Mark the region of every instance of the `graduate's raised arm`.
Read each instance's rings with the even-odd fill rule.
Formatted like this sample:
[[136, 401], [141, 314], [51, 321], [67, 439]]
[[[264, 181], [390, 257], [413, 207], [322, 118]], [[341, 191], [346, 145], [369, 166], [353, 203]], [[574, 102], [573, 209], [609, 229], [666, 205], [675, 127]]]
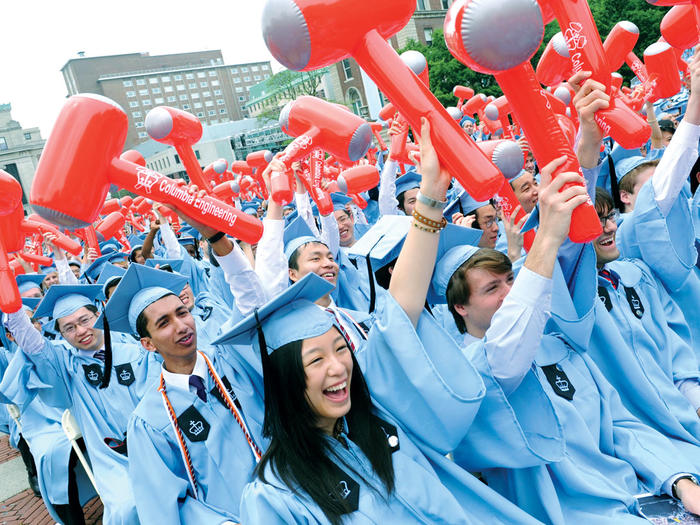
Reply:
[[430, 137], [430, 123], [423, 116], [420, 137], [420, 163], [417, 167], [422, 176], [420, 188], [413, 216], [413, 220], [392, 275], [389, 291], [411, 320], [415, 327], [424, 307], [428, 289], [436, 259], [440, 233], [446, 224], [442, 214], [451, 177], [449, 173], [441, 167]]

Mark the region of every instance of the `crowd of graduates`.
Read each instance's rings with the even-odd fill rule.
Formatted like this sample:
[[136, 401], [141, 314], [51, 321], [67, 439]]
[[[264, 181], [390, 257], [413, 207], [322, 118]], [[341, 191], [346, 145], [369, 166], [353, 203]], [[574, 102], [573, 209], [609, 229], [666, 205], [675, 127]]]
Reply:
[[[517, 139], [524, 167], [509, 183], [520, 205], [509, 213], [498, 199], [477, 202], [439, 162], [427, 118], [414, 133], [417, 149], [409, 154], [412, 165], [390, 148], [375, 153], [380, 184], [357, 199], [333, 192], [333, 211], [321, 215], [303, 182], [303, 164], [291, 165], [296, 182], [293, 202], [283, 205], [273, 199], [237, 201], [238, 208], [261, 219], [265, 229], [257, 245], [241, 242], [168, 205], [146, 205], [143, 234], [128, 223], [118, 235], [99, 244], [99, 257], [86, 241], [82, 257], [65, 253], [52, 233], [45, 233], [41, 250], [54, 264], [39, 268], [17, 256], [22, 271], [15, 277], [24, 308], [4, 314], [0, 340], [0, 429], [21, 452], [32, 488], [58, 523], [83, 524], [82, 504], [98, 495], [103, 503], [105, 524], [439, 523], [600, 524], [645, 523], [645, 501], [679, 501], [687, 513], [700, 514], [700, 164], [700, 52], [688, 64], [687, 88], [675, 98], [645, 105], [652, 138], [642, 150], [623, 149], [603, 133], [594, 114], [611, 103], [605, 87], [581, 70], [568, 80], [579, 125], [574, 149], [583, 173], [558, 172], [566, 157], [538, 166], [522, 133]], [[588, 244], [568, 240], [573, 211], [592, 202], [604, 233]], [[288, 170], [278, 154], [260, 172], [265, 195], [272, 195], [271, 177]], [[490, 139], [484, 128], [468, 116], [461, 119], [464, 133], [478, 142]], [[67, 409], [83, 436], [75, 441], [64, 431]], [[407, 131], [397, 120], [387, 132], [392, 138]], [[186, 190], [194, 196], [204, 191], [191, 184]]]

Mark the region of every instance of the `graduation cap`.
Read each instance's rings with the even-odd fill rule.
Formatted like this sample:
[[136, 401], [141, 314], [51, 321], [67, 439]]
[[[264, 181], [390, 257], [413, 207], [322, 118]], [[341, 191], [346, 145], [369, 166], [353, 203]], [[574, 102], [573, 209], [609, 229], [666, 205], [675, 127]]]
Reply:
[[49, 317], [55, 320], [70, 315], [82, 307], [90, 305], [94, 305], [95, 301], [102, 291], [102, 287], [98, 285], [63, 285], [59, 284], [51, 287], [41, 301], [34, 315], [36, 317]]
[[262, 202], [258, 199], [251, 199], [253, 200], [245, 201], [241, 202], [241, 208], [244, 213], [251, 215], [257, 215], [257, 211], [259, 207]]
[[15, 277], [16, 282], [18, 286], [20, 294], [27, 293], [37, 287], [41, 292], [41, 285], [47, 275], [41, 274], [35, 274], [22, 274]]
[[334, 211], [341, 210], [345, 210], [348, 203], [352, 202], [352, 199], [346, 195], [338, 192], [335, 192], [330, 195], [334, 207]]
[[476, 253], [480, 248], [474, 245], [458, 245], [452, 247], [441, 255], [439, 255], [431, 280], [428, 292], [428, 302], [431, 304], [442, 304], [446, 303], [446, 292], [448, 284], [452, 276], [458, 268]]
[[255, 335], [259, 326], [263, 332], [267, 354], [289, 343], [321, 335], [328, 331], [336, 322], [334, 317], [313, 302], [333, 291], [334, 287], [324, 279], [313, 273], [309, 273], [276, 297], [220, 335], [213, 344], [251, 344], [260, 351], [260, 340]]
[[422, 179], [422, 175], [414, 171], [408, 171], [407, 173], [401, 176], [396, 179], [395, 193], [396, 197], [397, 197], [406, 191], [411, 190], [409, 189], [419, 188]]
[[24, 309], [33, 313], [41, 301], [41, 298], [29, 297], [25, 297], [27, 298], [22, 298], [23, 308]]
[[295, 208], [293, 211], [286, 216], [284, 218], [285, 223], [285, 227], [287, 227], [292, 221], [298, 217], [298, 210]]
[[78, 261], [74, 260], [67, 261], [69, 266], [75, 266], [79, 268], [82, 268], [82, 264]]
[[623, 178], [635, 169], [643, 164], [653, 162], [654, 159], [650, 159], [645, 157], [639, 156], [634, 156], [632, 157], [628, 157], [624, 159], [616, 165], [615, 169], [618, 181], [618, 182], [622, 182]]
[[54, 263], [52, 265], [40, 268], [41, 273], [45, 276], [58, 271]]
[[285, 228], [283, 237], [285, 258], [289, 260], [294, 252], [300, 247], [310, 242], [316, 242], [326, 245], [323, 241], [316, 237], [305, 221], [301, 217], [297, 217]]
[[198, 242], [196, 238], [192, 236], [188, 235], [183, 235], [177, 239], [181, 246], [192, 245], [198, 248]]
[[178, 296], [187, 283], [187, 279], [181, 276], [141, 265], [131, 265], [122, 278], [106, 305], [102, 314], [96, 322], [95, 327], [105, 327], [105, 316], [109, 330], [137, 335], [136, 321], [140, 313], [151, 304], [167, 295], [173, 294]]
[[125, 269], [107, 262], [104, 266], [95, 284], [101, 285], [103, 290], [103, 298], [107, 300], [106, 291], [114, 282], [122, 277], [126, 271]]
[[132, 251], [137, 247], [142, 247], [143, 243], [145, 240], [146, 236], [142, 234], [132, 234], [128, 236], [128, 239], [129, 243], [132, 247]]
[[193, 227], [189, 225], [185, 225], [187, 226], [182, 227], [180, 231], [181, 236], [184, 237], [193, 237], [195, 240], [199, 240], [201, 236], [200, 232]]
[[151, 258], [146, 260], [146, 266], [154, 268], [158, 265], [162, 271], [168, 271], [161, 269], [165, 266], [169, 266], [172, 271], [179, 274], [182, 266], [184, 263], [184, 259], [177, 259], [155, 258]]
[[96, 281], [105, 265], [108, 263], [112, 263], [116, 261], [123, 261], [127, 259], [128, 255], [120, 252], [111, 252], [94, 260], [83, 273], [83, 277], [87, 277], [92, 281]]
[[111, 240], [104, 241], [99, 244], [100, 251], [104, 255], [111, 253], [118, 252], [121, 250], [121, 245], [115, 241], [110, 239]]
[[479, 208], [488, 205], [491, 201], [477, 201], [464, 190], [462, 189], [445, 208], [443, 211], [443, 216], [451, 223], [453, 214], [458, 212], [466, 215]]

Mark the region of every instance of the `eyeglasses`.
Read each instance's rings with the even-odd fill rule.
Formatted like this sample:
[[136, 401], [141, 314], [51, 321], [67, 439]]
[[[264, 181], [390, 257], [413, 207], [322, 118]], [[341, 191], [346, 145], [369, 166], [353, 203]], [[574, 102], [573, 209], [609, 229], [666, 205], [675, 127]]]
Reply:
[[620, 216], [620, 212], [616, 209], [612, 210], [608, 215], [604, 216], [599, 216], [600, 221], [603, 228], [605, 228], [606, 225], [608, 221], [611, 221], [617, 225]]
[[71, 324], [64, 326], [61, 330], [62, 333], [68, 335], [73, 335], [76, 331], [78, 327], [88, 328], [92, 326], [92, 322], [95, 317], [94, 315], [87, 315], [82, 317], [78, 320], [76, 324]]
[[497, 223], [498, 219], [497, 217], [494, 217], [490, 219], [481, 224], [481, 225], [483, 229], [487, 229], [489, 228], [496, 223]]

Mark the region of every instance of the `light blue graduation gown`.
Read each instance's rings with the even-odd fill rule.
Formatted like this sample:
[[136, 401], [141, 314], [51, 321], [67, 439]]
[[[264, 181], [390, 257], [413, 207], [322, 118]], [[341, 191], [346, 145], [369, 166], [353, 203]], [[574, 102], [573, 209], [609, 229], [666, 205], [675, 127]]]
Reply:
[[[100, 374], [104, 364], [97, 359], [80, 354], [77, 350], [55, 345], [47, 341], [43, 350], [35, 354], [16, 353], [8, 369], [29, 391], [36, 391], [45, 403], [62, 410], [69, 408], [74, 416], [81, 430], [88, 452], [100, 495], [105, 507], [104, 524], [134, 524], [139, 523], [133, 498], [127, 479], [127, 457], [112, 450], [105, 442], [105, 438], [124, 440], [129, 417], [148, 387], [153, 384], [160, 370], [160, 361], [138, 344], [113, 344], [113, 364], [111, 381], [106, 389], [99, 389]], [[0, 385], [0, 389], [4, 388], [6, 377]]]
[[[43, 499], [49, 513], [56, 521], [61, 521], [53, 508], [54, 504], [69, 504], [68, 490], [69, 460], [72, 448], [61, 426], [62, 410], [48, 406], [33, 392], [28, 391], [19, 381], [12, 381], [8, 374], [7, 380], [3, 381], [3, 389], [1, 395], [6, 401], [10, 401], [19, 407], [22, 427], [22, 435], [28, 443], [37, 468], [38, 482]], [[76, 476], [81, 504], [85, 503], [97, 495], [81, 465], [76, 465]], [[5, 361], [5, 367], [0, 363], [0, 377], [9, 363], [6, 359], [7, 354], [11, 356], [18, 352], [15, 344], [11, 343], [12, 349], [0, 349], [0, 361]], [[4, 405], [0, 405], [0, 410], [9, 415]], [[17, 428], [13, 419], [13, 427]]]
[[216, 291], [212, 290], [212, 292], [206, 291], [201, 292], [196, 296], [195, 305], [190, 312], [194, 318], [196, 327], [198, 346], [204, 348], [209, 347], [211, 343], [217, 336], [222, 326], [226, 323], [235, 320], [234, 314], [230, 307], [222, 303], [216, 296]]
[[691, 334], [685, 341], [695, 349], [696, 356], [700, 357], [700, 270], [696, 265], [698, 254], [695, 244], [696, 235], [688, 202], [689, 194], [684, 188], [666, 216], [662, 214], [657, 205], [651, 179], [640, 189], [633, 212], [626, 214], [618, 229], [616, 240], [622, 257], [640, 259], [649, 267], [679, 306], [685, 317]]
[[[395, 470], [396, 490], [391, 496], [377, 495], [357, 477], [352, 477], [360, 486], [358, 510], [347, 516], [343, 523], [478, 523], [505, 524], [537, 522], [446, 457], [465, 437], [478, 411], [485, 394], [484, 385], [477, 372], [455, 343], [427, 312], [423, 312], [416, 329], [390, 294], [382, 294], [378, 299], [376, 319], [367, 342], [355, 355], [362, 369], [379, 417], [396, 428], [400, 445], [392, 457]], [[271, 474], [265, 473], [270, 485], [256, 478], [245, 490], [241, 504], [242, 523], [327, 523], [318, 507], [304, 494], [295, 495]], [[342, 459], [332, 458], [342, 468], [343, 461], [359, 471], [374, 487], [381, 487], [365, 458], [353, 443], [348, 442], [348, 451], [336, 442], [332, 444]]]
[[[647, 491], [658, 492], [664, 482], [676, 473], [692, 471], [692, 465], [678, 456], [666, 438], [634, 417], [623, 405], [618, 394], [605, 378], [586, 351], [595, 318], [595, 257], [589, 244], [581, 253], [581, 263], [570, 273], [555, 269], [552, 314], [535, 359], [534, 374], [554, 406], [563, 430], [566, 449], [563, 459], [546, 465], [515, 469], [485, 469], [483, 473], [491, 487], [540, 520], [551, 524], [587, 523], [605, 524], [646, 523], [637, 515], [638, 509], [634, 495]], [[572, 401], [557, 394], [542, 367], [554, 367], [565, 374], [558, 384], [568, 392], [574, 390]]]
[[[129, 477], [142, 523], [158, 523], [213, 524], [231, 520], [238, 523], [239, 502], [243, 488], [250, 480], [256, 461], [241, 429], [228, 408], [211, 393], [214, 386], [213, 379], [207, 375], [205, 387], [208, 393], [205, 403], [196, 394], [175, 389], [166, 391], [178, 419], [187, 410], [194, 407], [210, 426], [206, 440], [193, 442], [186, 433], [185, 439], [192, 462], [198, 488], [196, 500], [192, 495], [187, 473], [178, 442], [165, 409], [164, 403], [156, 383], [150, 386], [129, 421], [128, 439], [129, 457]], [[262, 372], [258, 357], [257, 362], [250, 347], [222, 346], [206, 349], [214, 367], [224, 383], [229, 382], [241, 407], [247, 427], [258, 447], [264, 450], [267, 442], [261, 437], [264, 414]]]
[[351, 261], [349, 256], [345, 253], [343, 248], [340, 248], [337, 257], [337, 262], [339, 266], [339, 272], [337, 286], [333, 296], [336, 303], [339, 307], [359, 311], [368, 311], [370, 304], [370, 294], [369, 277], [367, 271], [366, 264], [363, 259], [357, 259], [357, 268]]
[[[589, 349], [590, 355], [617, 391], [626, 407], [640, 420], [668, 437], [685, 457], [700, 469], [700, 421], [692, 405], [675, 386], [674, 381], [700, 378], [695, 353], [668, 324], [684, 325], [685, 320], [662, 286], [658, 284], [645, 264], [638, 260], [617, 260], [605, 266], [620, 275], [620, 282], [616, 290], [607, 279], [599, 278], [598, 283], [605, 301], [596, 304], [596, 320]], [[634, 313], [627, 297], [630, 289], [635, 291], [643, 309], [640, 320]]]

